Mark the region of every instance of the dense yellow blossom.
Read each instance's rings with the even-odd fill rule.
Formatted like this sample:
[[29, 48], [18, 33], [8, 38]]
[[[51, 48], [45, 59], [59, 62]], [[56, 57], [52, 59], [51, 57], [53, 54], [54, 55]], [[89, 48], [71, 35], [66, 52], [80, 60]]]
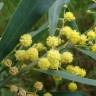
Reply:
[[15, 65], [14, 67], [10, 67], [9, 73], [14, 76], [18, 74], [19, 72], [17, 67]]
[[66, 12], [64, 15], [64, 19], [68, 21], [76, 20], [75, 19], [75, 17], [73, 13], [71, 12]]
[[85, 77], [86, 75], [86, 70], [82, 68], [80, 71], [80, 75], [81, 77]]
[[52, 94], [48, 92], [43, 95], [44, 96], [52, 96]]
[[46, 47], [41, 43], [36, 43], [38, 44], [34, 44], [32, 47], [36, 48], [38, 51], [42, 51], [46, 49]]
[[33, 61], [34, 61], [38, 60], [38, 56], [39, 54], [37, 49], [35, 48], [31, 48], [33, 47], [30, 48], [27, 50], [25, 56], [26, 54], [26, 59]]
[[59, 81], [62, 80], [62, 77], [58, 76], [53, 76], [53, 78], [55, 81]]
[[86, 76], [86, 70], [82, 68], [81, 68], [78, 66], [68, 65], [66, 68], [67, 71], [71, 73], [79, 76], [84, 77]]
[[91, 48], [92, 52], [95, 52], [96, 54], [96, 44], [92, 45]]
[[57, 46], [61, 43], [61, 39], [55, 36], [50, 36], [47, 38], [47, 42], [46, 42], [49, 47], [55, 47]]
[[38, 81], [36, 81], [34, 85], [34, 88], [39, 91], [41, 91], [43, 88], [43, 83]]
[[74, 74], [74, 66], [72, 65], [68, 65], [66, 68], [67, 71]]
[[47, 56], [49, 61], [52, 62], [56, 61], [56, 60], [60, 61], [61, 59], [61, 55], [58, 50], [52, 49], [48, 51]]
[[5, 59], [1, 62], [7, 67], [11, 67], [12, 63], [12, 60], [7, 58], [8, 59]]
[[61, 62], [64, 63], [71, 63], [73, 60], [73, 54], [70, 52], [67, 51], [65, 52], [61, 55]]
[[87, 34], [89, 40], [93, 40], [96, 39], [96, 33], [92, 30], [90, 30]]
[[69, 39], [71, 43], [76, 44], [78, 43], [80, 39], [80, 36], [79, 31], [78, 33], [75, 29], [70, 35], [70, 38]]
[[81, 35], [79, 40], [79, 44], [84, 45], [82, 44], [86, 44], [87, 38], [87, 36], [83, 34], [84, 35]]
[[30, 34], [26, 34], [22, 35], [20, 39], [20, 43], [21, 45], [26, 47], [31, 46], [32, 42], [32, 38]]
[[10, 91], [13, 92], [17, 93], [18, 91], [18, 87], [15, 85], [11, 85], [10, 87]]
[[20, 61], [24, 61], [25, 59], [25, 50], [20, 50], [16, 51], [15, 55], [16, 59]]
[[47, 58], [43, 57], [44, 58], [40, 58], [38, 62], [38, 66], [40, 69], [47, 70], [49, 68], [50, 64], [49, 60]]
[[26, 90], [22, 88], [19, 88], [18, 95], [16, 96], [26, 96], [27, 94]]
[[62, 35], [66, 37], [67, 39], [70, 38], [71, 34], [73, 31], [71, 28], [72, 27], [66, 26], [62, 28], [61, 27], [60, 34], [61, 35]]
[[74, 92], [77, 90], [77, 84], [73, 82], [69, 83], [68, 87], [69, 91]]
[[58, 70], [58, 69], [60, 66], [60, 62], [57, 60], [53, 61], [51, 61], [50, 68], [50, 69], [54, 69]]
[[51, 66], [50, 64], [50, 69], [58, 69], [58, 68], [60, 65], [61, 55], [58, 50], [50, 49], [52, 50], [48, 51], [47, 55], [49, 62], [50, 60]]

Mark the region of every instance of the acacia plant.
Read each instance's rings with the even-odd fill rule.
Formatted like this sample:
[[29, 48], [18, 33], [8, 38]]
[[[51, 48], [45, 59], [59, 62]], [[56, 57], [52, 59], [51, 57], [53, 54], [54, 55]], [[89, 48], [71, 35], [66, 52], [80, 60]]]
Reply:
[[[87, 9], [86, 10], [86, 14], [88, 15], [90, 14], [93, 19], [91, 24], [88, 29], [87, 27], [83, 30], [79, 25], [81, 24], [80, 21], [77, 16], [76, 12], [72, 10], [72, 7], [73, 1], [69, 0], [21, 0], [18, 5], [15, 12], [14, 13], [7, 26], [2, 36], [1, 35], [0, 46], [0, 96], [89, 96], [89, 93], [86, 91], [93, 90], [95, 93], [96, 85], [96, 65], [92, 65], [96, 60], [96, 14], [94, 10], [95, 6], [94, 4], [90, 6], [89, 4]], [[90, 4], [96, 2], [95, 0], [90, 0]], [[91, 61], [90, 65], [87, 63]], [[74, 1], [78, 3], [78, 0]]]

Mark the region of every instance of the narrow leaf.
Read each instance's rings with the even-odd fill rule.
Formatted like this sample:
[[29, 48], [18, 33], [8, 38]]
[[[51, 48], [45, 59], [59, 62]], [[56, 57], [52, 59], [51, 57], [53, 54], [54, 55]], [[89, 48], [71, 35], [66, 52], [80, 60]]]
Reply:
[[78, 76], [71, 74], [65, 71], [54, 71], [56, 70], [52, 71], [54, 70], [46, 71], [38, 69], [33, 69], [35, 70], [39, 72], [40, 72], [50, 75], [55, 76], [59, 76], [65, 79], [71, 80], [77, 82], [84, 84], [95, 86], [96, 86], [96, 80], [86, 78], [82, 78]]
[[55, 30], [58, 20], [58, 18], [60, 14], [60, 12], [64, 4], [66, 4], [70, 2], [70, 0], [56, 0], [56, 1], [49, 10], [49, 21], [50, 31], [50, 35], [54, 35], [55, 34]]
[[0, 56], [0, 61], [15, 47], [18, 42], [19, 39], [21, 35], [29, 31], [40, 18], [47, 10], [48, 12], [49, 7], [52, 5], [55, 0], [21, 0], [17, 9], [9, 23], [4, 33], [1, 41], [0, 42], [0, 51], [1, 49]]
[[96, 60], [96, 54], [90, 51], [78, 48], [77, 49], [77, 50], [90, 57], [95, 60]]

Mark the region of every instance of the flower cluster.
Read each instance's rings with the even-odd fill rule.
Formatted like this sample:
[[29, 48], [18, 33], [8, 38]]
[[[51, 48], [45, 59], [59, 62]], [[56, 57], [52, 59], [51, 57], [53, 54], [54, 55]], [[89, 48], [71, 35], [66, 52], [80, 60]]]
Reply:
[[[88, 47], [87, 49], [91, 50], [91, 51], [96, 53], [96, 28], [92, 29], [91, 28], [88, 32], [81, 34], [81, 32], [77, 31], [78, 30], [72, 28], [68, 25], [63, 25], [62, 29], [61, 27], [58, 34], [59, 35], [49, 36], [47, 37], [45, 43], [39, 42], [33, 44], [33, 42], [31, 34], [25, 34], [20, 37], [19, 44], [20, 44], [18, 48], [16, 48], [14, 56], [15, 56], [15, 62], [18, 64], [14, 66], [13, 65], [14, 62], [10, 59], [8, 58], [2, 61], [4, 62], [2, 62], [8, 69], [9, 67], [9, 73], [14, 76], [15, 76], [23, 69], [27, 67], [27, 65], [31, 69], [36, 68], [44, 71], [49, 70], [54, 70], [56, 71], [61, 70], [62, 72], [65, 71], [67, 72], [75, 75], [81, 77], [81, 78], [86, 76], [87, 75], [87, 71], [83, 68], [80, 66], [78, 66], [75, 60], [75, 52], [70, 48], [68, 47], [73, 46], [74, 48], [74, 49], [79, 46], [79, 47], [83, 47], [87, 46]], [[32, 86], [35, 91], [35, 92], [29, 93], [24, 89], [20, 87], [13, 85], [10, 86], [10, 91], [13, 92], [17, 93], [18, 96], [38, 96], [36, 92], [43, 90], [44, 86], [42, 82], [36, 81], [38, 82], [35, 82], [33, 86]], [[70, 22], [76, 19], [76, 18], [72, 12], [65, 12], [63, 20], [66, 22]], [[68, 89], [72, 92], [76, 91], [78, 88], [77, 89], [77, 84], [74, 82], [72, 82], [68, 84]], [[62, 77], [57, 76], [53, 76], [53, 78], [56, 82], [62, 80]], [[52, 96], [52, 94], [48, 92], [47, 92], [43, 95], [46, 96]], [[30, 65], [31, 65], [33, 66], [30, 67]], [[61, 42], [64, 41], [63, 43]], [[29, 69], [27, 70], [30, 71]], [[65, 24], [67, 23], [63, 23]], [[13, 57], [12, 59], [14, 59]], [[68, 45], [70, 46], [67, 46]]]

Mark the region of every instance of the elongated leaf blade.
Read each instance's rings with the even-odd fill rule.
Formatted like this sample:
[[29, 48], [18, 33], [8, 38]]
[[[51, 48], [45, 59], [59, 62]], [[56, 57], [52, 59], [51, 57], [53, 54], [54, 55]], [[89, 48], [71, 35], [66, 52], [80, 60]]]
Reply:
[[39, 72], [40, 72], [50, 75], [55, 76], [59, 76], [65, 79], [75, 81], [80, 83], [89, 85], [96, 86], [96, 80], [86, 78], [82, 78], [78, 76], [71, 74], [65, 71], [52, 71], [54, 70], [46, 71], [38, 69], [33, 69], [35, 70]]
[[19, 5], [15, 13], [9, 23], [5, 31], [1, 41], [0, 42], [0, 50], [3, 50], [0, 53], [0, 61], [15, 47], [18, 42], [19, 39], [21, 35], [29, 31], [40, 18], [47, 10], [48, 12], [49, 7], [52, 5], [55, 0], [21, 0]]
[[37, 30], [30, 33], [31, 34], [33, 39], [33, 44], [35, 41], [35, 43], [39, 41], [40, 42], [43, 38], [44, 36], [44, 38], [49, 35], [48, 26], [48, 22], [47, 22], [43, 25]]
[[77, 50], [90, 57], [95, 60], [96, 60], [96, 54], [90, 51], [78, 48], [77, 49]]
[[50, 35], [54, 35], [55, 34], [55, 30], [58, 20], [58, 18], [60, 14], [60, 12], [64, 4], [66, 4], [70, 2], [70, 0], [57, 0], [49, 10], [49, 21], [50, 31]]

